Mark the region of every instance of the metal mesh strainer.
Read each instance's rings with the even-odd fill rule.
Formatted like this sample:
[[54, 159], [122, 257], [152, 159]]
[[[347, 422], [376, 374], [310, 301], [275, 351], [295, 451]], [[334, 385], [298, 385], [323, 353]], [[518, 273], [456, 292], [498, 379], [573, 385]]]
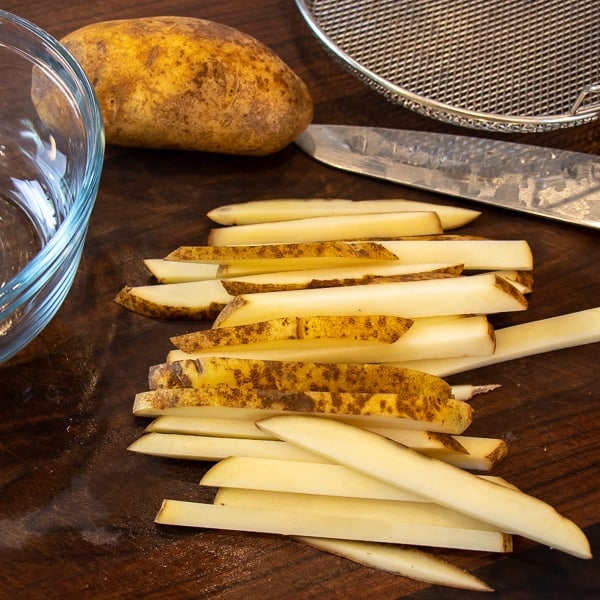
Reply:
[[600, 115], [600, 9], [596, 0], [295, 0], [300, 12], [312, 31], [328, 50], [359, 78], [389, 99], [428, 116], [463, 126], [504, 131], [542, 131], [586, 123]]

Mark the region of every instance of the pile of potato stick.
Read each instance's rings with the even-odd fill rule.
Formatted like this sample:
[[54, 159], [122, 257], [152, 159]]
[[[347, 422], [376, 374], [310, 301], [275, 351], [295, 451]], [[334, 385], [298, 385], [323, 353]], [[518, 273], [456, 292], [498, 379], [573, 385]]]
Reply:
[[447, 232], [472, 222], [480, 213], [455, 207], [401, 200], [287, 200], [250, 201], [221, 207], [207, 215], [217, 224], [210, 232], [207, 245], [178, 247], [163, 259], [145, 259], [155, 284], [123, 287], [115, 301], [142, 315], [164, 319], [212, 320], [212, 324], [171, 338], [174, 347], [162, 364], [150, 366], [148, 388], [135, 396], [133, 414], [154, 419], [129, 449], [140, 454], [214, 462], [199, 484], [217, 489], [213, 504], [165, 500], [156, 518], [156, 523], [281, 534], [360, 563], [434, 584], [483, 591], [491, 589], [486, 583], [422, 549], [427, 547], [510, 553], [516, 534], [585, 559], [592, 556], [583, 531], [551, 507], [490, 473], [509, 451], [504, 440], [467, 435], [474, 417], [471, 398], [496, 389], [495, 383], [450, 386], [443, 377], [519, 357], [600, 341], [600, 307], [496, 330], [488, 318], [495, 314], [526, 310], [533, 287], [533, 256], [525, 240], [496, 240]]

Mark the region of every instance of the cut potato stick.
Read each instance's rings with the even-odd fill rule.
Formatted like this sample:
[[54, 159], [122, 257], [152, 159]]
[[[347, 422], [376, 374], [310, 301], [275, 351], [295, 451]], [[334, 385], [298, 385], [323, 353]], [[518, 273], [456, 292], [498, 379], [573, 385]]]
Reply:
[[426, 263], [444, 261], [463, 264], [465, 270], [518, 270], [529, 271], [533, 269], [533, 259], [531, 249], [528, 243], [523, 240], [456, 239], [445, 239], [441, 237], [438, 239], [426, 240], [383, 240], [379, 242], [381, 246], [396, 256], [401, 262], [409, 264]]
[[354, 215], [342, 215], [304, 218], [279, 222], [242, 225], [210, 229], [208, 236], [208, 244], [214, 246], [309, 242], [314, 241], [380, 239], [411, 236], [441, 234], [443, 230], [438, 213], [425, 211], [407, 212], [377, 213]]
[[259, 458], [270, 458], [278, 460], [286, 460], [306, 462], [324, 462], [323, 458], [315, 454], [283, 441], [271, 439], [267, 440], [238, 438], [227, 438], [207, 436], [176, 434], [148, 433], [140, 437], [129, 445], [128, 450], [136, 453], [167, 458], [214, 462], [232, 456], [245, 456]]
[[[149, 368], [149, 388], [214, 387], [221, 385], [230, 387], [222, 389], [222, 396], [229, 395], [235, 402], [235, 392], [231, 389], [240, 387], [257, 389], [298, 391], [309, 390], [329, 393], [348, 392], [372, 393], [383, 392], [406, 397], [426, 397], [444, 400], [451, 398], [451, 386], [439, 377], [417, 371], [380, 364], [340, 363], [332, 364], [312, 362], [243, 359], [213, 356], [153, 366]], [[264, 394], [261, 407], [268, 401], [269, 395]], [[279, 402], [285, 398], [274, 395], [273, 399]]]
[[190, 416], [163, 415], [157, 417], [144, 429], [145, 433], [170, 433], [190, 435], [199, 435], [217, 437], [256, 439], [276, 439], [271, 435], [258, 429], [252, 420], [245, 419], [196, 417]]
[[394, 520], [397, 524], [402, 523], [410, 527], [442, 527], [463, 530], [492, 531], [499, 532], [498, 528], [464, 514], [437, 504], [421, 500], [413, 501], [387, 500], [296, 493], [232, 488], [220, 488], [215, 495], [214, 505], [241, 506], [253, 508], [263, 508], [308, 514], [334, 516], [339, 514], [358, 520], [372, 519], [382, 521], [386, 519]]
[[287, 317], [237, 326], [196, 331], [191, 333], [172, 337], [171, 341], [176, 347], [186, 352], [193, 352], [207, 348], [239, 346], [249, 344], [258, 345], [262, 342], [283, 341], [319, 341], [344, 340], [354, 342], [366, 341], [379, 342], [386, 345], [397, 341], [412, 325], [412, 320], [399, 317], [368, 315], [334, 316]]
[[411, 579], [436, 585], [481, 592], [489, 592], [494, 591], [491, 587], [475, 576], [431, 554], [415, 548], [372, 542], [295, 536], [295, 539], [320, 550], [325, 551], [375, 569], [400, 575]]
[[167, 255], [166, 260], [191, 261], [218, 264], [224, 266], [219, 272], [222, 278], [264, 272], [278, 272], [288, 270], [328, 268], [388, 261], [409, 265], [440, 263], [462, 264], [464, 269], [475, 270], [531, 270], [533, 266], [531, 248], [525, 240], [448, 239], [443, 236], [428, 238], [423, 237], [419, 239], [404, 240], [358, 241], [337, 241], [294, 243], [262, 244], [235, 246], [181, 246]]
[[[310, 289], [326, 287], [341, 287], [351, 285], [363, 285], [371, 283], [390, 281], [408, 281], [422, 279], [432, 279], [445, 277], [458, 276], [462, 273], [463, 269], [462, 265], [454, 265], [442, 263], [409, 265], [403, 264], [397, 261], [377, 262], [333, 268], [284, 271], [226, 278], [222, 279], [223, 286], [230, 295], [237, 295], [251, 293], [299, 289]], [[174, 261], [163, 261], [175, 264], [188, 264]]]
[[355, 393], [314, 391], [272, 390], [245, 388], [219, 388], [203, 387], [199, 388], [162, 389], [136, 394], [133, 411], [136, 416], [153, 416], [157, 414], [192, 415], [220, 418], [254, 418], [262, 411], [269, 411], [273, 414], [284, 414], [289, 411], [304, 414], [311, 414], [365, 423], [372, 427], [386, 427], [408, 429], [416, 429], [460, 435], [472, 422], [472, 407], [467, 403], [459, 400], [434, 398], [427, 396], [409, 396], [381, 393]]
[[371, 432], [336, 421], [303, 416], [278, 416], [258, 422], [257, 426], [303, 449], [319, 454], [329, 460], [355, 469], [365, 474], [425, 497], [432, 501], [486, 522], [508, 533], [517, 534], [581, 558], [591, 559], [590, 545], [585, 535], [577, 525], [561, 515], [549, 505], [530, 495], [486, 481], [472, 474], [441, 461], [429, 458]]
[[352, 264], [367, 264], [372, 261], [398, 261], [398, 257], [392, 252], [383, 247], [380, 242], [366, 241], [353, 242], [343, 241], [326, 241], [321, 242], [264, 244], [237, 246], [180, 246], [166, 256], [166, 260], [183, 261], [191, 261], [224, 265], [238, 264], [259, 266], [265, 264], [270, 265], [272, 271], [280, 271], [288, 269], [288, 265], [294, 265], [295, 260], [300, 261], [300, 268], [308, 268], [312, 259], [316, 259], [315, 266], [338, 266]]
[[[332, 508], [331, 500], [337, 498], [345, 498], [365, 500], [380, 500], [388, 502], [407, 502], [433, 505], [429, 501], [418, 495], [374, 479], [342, 465], [331, 463], [296, 461], [238, 456], [232, 456], [219, 461], [207, 471], [199, 482], [200, 486], [219, 488], [214, 499], [215, 504], [226, 504], [231, 490], [245, 490], [250, 494], [246, 502], [232, 502], [231, 504], [290, 510], [299, 510], [302, 499], [310, 500], [305, 496], [316, 496], [330, 501], [318, 512], [339, 512]], [[318, 510], [318, 504], [306, 507], [312, 510]], [[343, 509], [341, 501], [336, 508]], [[252, 494], [252, 492], [262, 492], [262, 494]]]
[[178, 283], [209, 280], [218, 278], [219, 266], [214, 264], [195, 263], [187, 261], [169, 261], [162, 259], [144, 259], [145, 266], [149, 270], [159, 283]]
[[[479, 356], [493, 353], [495, 348], [495, 334], [485, 315], [466, 317], [452, 315], [441, 317], [426, 317], [414, 319], [411, 327], [402, 337], [392, 344], [383, 344], [364, 341], [359, 343], [334, 340], [307, 343], [294, 340], [258, 344], [250, 342], [236, 347], [219, 347], [187, 353], [177, 349], [170, 351], [166, 358], [166, 362], [171, 363], [180, 360], [201, 358], [205, 356], [225, 356], [250, 359], [301, 361], [317, 361], [323, 363], [382, 363], [445, 357], [471, 355]], [[217, 327], [210, 331], [219, 331]]]
[[510, 552], [512, 548], [512, 536], [493, 531], [437, 526], [424, 527], [397, 523], [389, 518], [377, 519], [370, 518], [357, 520], [343, 515], [303, 514], [299, 512], [276, 509], [255, 508], [198, 503], [165, 499], [155, 519], [156, 524], [268, 533], [286, 535], [348, 539], [452, 548], [465, 548], [493, 552]]
[[[500, 439], [460, 435], [453, 435], [423, 430], [370, 426], [368, 422], [363, 422], [361, 426], [366, 429], [412, 448], [424, 454], [436, 457], [466, 469], [484, 472], [489, 471], [507, 455], [508, 448], [505, 442]], [[258, 429], [253, 421], [243, 419], [207, 418], [188, 416], [164, 415], [158, 417], [146, 428], [144, 432], [170, 433], [192, 435], [254, 439], [276, 439], [269, 434]]]
[[[470, 424], [472, 413], [463, 405], [467, 403], [455, 400], [444, 401], [444, 408], [439, 409], [437, 414], [422, 415], [428, 419], [424, 421], [414, 417], [389, 416], [382, 414], [365, 415], [308, 411], [286, 411], [259, 407], [255, 408], [246, 407], [238, 408], [234, 401], [228, 406], [220, 406], [198, 405], [200, 397], [206, 397], [206, 389], [181, 388], [177, 389], [164, 389], [138, 393], [135, 398], [133, 412], [134, 416], [145, 417], [171, 416], [216, 419], [237, 419], [255, 421], [266, 416], [285, 414], [292, 412], [309, 415], [316, 415], [352, 423], [370, 429], [379, 428], [384, 429], [421, 430], [435, 433], [462, 434]], [[417, 404], [417, 409], [420, 413], [421, 409]], [[236, 391], [242, 391], [241, 387]], [[414, 415], [414, 411], [408, 414]]]
[[600, 341], [600, 306], [589, 309], [516, 325], [495, 330], [496, 346], [494, 353], [490, 355], [440, 359], [405, 361], [394, 364], [427, 372], [443, 377], [515, 359], [586, 344], [596, 343]]
[[445, 279], [363, 285], [345, 287], [343, 295], [335, 288], [270, 292], [236, 296], [221, 312], [215, 320], [215, 326], [230, 326], [288, 316], [342, 315], [367, 314], [395, 315], [410, 318], [464, 314], [487, 314], [525, 310], [527, 306], [526, 298], [506, 280], [491, 273]]
[[[424, 498], [413, 493], [365, 475], [342, 465], [331, 463], [322, 463], [302, 461], [292, 461], [241, 456], [231, 456], [219, 461], [206, 472], [199, 483], [203, 486], [219, 488], [234, 488], [315, 495], [398, 501], [425, 502]], [[503, 479], [490, 476], [478, 475], [500, 485], [510, 485]]]
[[127, 286], [121, 289], [115, 299], [117, 303], [132, 311], [146, 316], [169, 319], [185, 319], [196, 320], [213, 319], [233, 297], [226, 292], [219, 280], [206, 280], [189, 282], [138, 286]]
[[354, 214], [368, 214], [384, 212], [419, 211], [435, 211], [439, 216], [444, 230], [456, 228], [471, 222], [481, 214], [479, 211], [431, 203], [401, 199], [379, 199], [355, 201], [346, 199], [270, 199], [223, 205], [206, 213], [211, 220], [222, 225], [241, 225], [298, 219], [311, 217], [334, 216]]
[[[205, 461], [218, 461], [231, 456], [242, 456], [280, 460], [292, 460], [310, 462], [323, 462], [327, 460], [318, 455], [308, 453], [272, 436], [268, 439], [223, 437], [208, 435], [150, 432], [142, 436], [130, 445], [129, 450], [137, 453], [172, 458]], [[475, 465], [484, 464], [485, 459], [478, 454], [467, 454], [463, 452], [423, 447], [415, 451], [462, 468], [470, 468], [469, 464]], [[339, 417], [341, 421], [362, 427], [369, 430], [369, 418], [349, 418]], [[491, 470], [489, 468], [473, 469], [484, 472]], [[263, 417], [275, 414], [266, 412]], [[375, 432], [380, 427], [374, 427]]]
[[[254, 422], [249, 420], [216, 418], [206, 418], [183, 416], [160, 416], [146, 427], [145, 432], [174, 433], [223, 437], [238, 437], [252, 439], [276, 439], [269, 434], [257, 428]], [[418, 450], [430, 450], [469, 453], [460, 442], [461, 436], [431, 432], [423, 430], [407, 430], [376, 427], [368, 427], [373, 431]]]

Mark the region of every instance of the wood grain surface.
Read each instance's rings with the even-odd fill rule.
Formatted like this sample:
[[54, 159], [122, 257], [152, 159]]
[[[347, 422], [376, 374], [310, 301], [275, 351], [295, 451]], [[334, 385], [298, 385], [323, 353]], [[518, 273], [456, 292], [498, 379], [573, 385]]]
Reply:
[[[251, 158], [107, 147], [104, 171], [81, 265], [71, 292], [57, 316], [40, 337], [0, 371], [0, 599], [119, 598], [314, 599], [472, 598], [475, 594], [434, 587], [372, 570], [277, 536], [155, 527], [153, 520], [163, 497], [208, 500], [210, 491], [199, 490], [197, 483], [208, 465], [133, 455], [125, 448], [142, 433], [146, 422], [131, 415], [134, 393], [146, 389], [148, 367], [165, 359], [170, 336], [187, 332], [195, 325], [150, 319], [128, 312], [112, 301], [122, 285], [151, 283], [141, 259], [163, 256], [180, 244], [205, 244], [208, 229], [207, 210], [229, 202], [278, 197], [409, 198], [476, 206], [327, 168], [291, 146], [271, 157]], [[496, 473], [551, 504], [586, 530], [596, 555], [600, 554], [600, 487], [599, 344], [514, 361], [450, 378], [451, 383], [500, 383], [502, 389], [474, 400], [475, 420], [468, 433], [505, 438], [511, 451]], [[6, 0], [2, 7], [34, 22], [58, 38], [89, 22], [111, 18], [174, 14], [206, 18], [234, 26], [266, 43], [304, 78], [315, 100], [315, 122], [383, 126], [494, 137], [436, 122], [389, 103], [356, 80], [326, 54], [307, 29], [291, 0], [241, 0], [98, 2]], [[529, 240], [535, 256], [535, 289], [527, 312], [494, 317], [493, 324], [502, 326], [600, 305], [598, 232], [484, 206], [482, 215], [464, 232], [499, 238]], [[490, 598], [600, 598], [599, 561], [583, 561], [517, 538], [515, 553], [509, 558], [474, 552], [447, 551], [437, 553], [484, 578], [496, 591]], [[539, 134], [510, 134], [509, 140], [600, 154], [600, 121], [586, 126]]]

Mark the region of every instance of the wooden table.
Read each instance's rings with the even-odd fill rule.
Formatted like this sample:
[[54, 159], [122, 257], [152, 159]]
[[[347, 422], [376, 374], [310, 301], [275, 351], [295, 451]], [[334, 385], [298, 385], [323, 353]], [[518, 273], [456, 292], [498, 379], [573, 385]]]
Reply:
[[[162, 256], [180, 244], [204, 243], [209, 226], [206, 210], [228, 202], [277, 197], [409, 198], [442, 201], [430, 194], [337, 171], [315, 162], [292, 145], [271, 158], [252, 158], [108, 148], [102, 181], [81, 266], [72, 291], [56, 318], [37, 340], [0, 371], [0, 597], [12, 599], [105, 598], [201, 598], [278, 600], [282, 598], [471, 598], [472, 594], [432, 587], [353, 564], [279, 536], [157, 528], [152, 521], [163, 497], [200, 498], [197, 482], [208, 465], [133, 455], [126, 449], [142, 432], [146, 423], [131, 416], [133, 394], [146, 388], [147, 366], [163, 361], [170, 345], [168, 336], [189, 330], [191, 324], [156, 321], [126, 311], [112, 301], [120, 286], [151, 282], [141, 259]], [[473, 401], [476, 414], [470, 433], [506, 438], [511, 452], [496, 472], [551, 504], [586, 530], [596, 554], [600, 554], [600, 429], [598, 380], [599, 344], [514, 361], [451, 378], [452, 383], [502, 383], [501, 390]], [[237, 27], [267, 43], [306, 80], [315, 100], [315, 122], [356, 124], [487, 135], [454, 128], [392, 105], [351, 77], [325, 53], [306, 28], [292, 1], [191, 0], [148, 0], [144, 2], [60, 3], [7, 0], [2, 7], [29, 19], [57, 37], [95, 20], [165, 14], [203, 17]], [[482, 215], [466, 232], [498, 238], [525, 238], [531, 243], [535, 258], [535, 287], [527, 313], [497, 316], [493, 324], [501, 326], [596, 306], [600, 301], [598, 232], [486, 207]], [[496, 589], [496, 598], [591, 598], [600, 596], [599, 562], [579, 560], [519, 539], [512, 557], [499, 557], [481, 553], [443, 552], [449, 560], [480, 575]], [[598, 123], [551, 133], [507, 136], [510, 140], [600, 154], [600, 127]], [[474, 205], [446, 198], [447, 203]]]

